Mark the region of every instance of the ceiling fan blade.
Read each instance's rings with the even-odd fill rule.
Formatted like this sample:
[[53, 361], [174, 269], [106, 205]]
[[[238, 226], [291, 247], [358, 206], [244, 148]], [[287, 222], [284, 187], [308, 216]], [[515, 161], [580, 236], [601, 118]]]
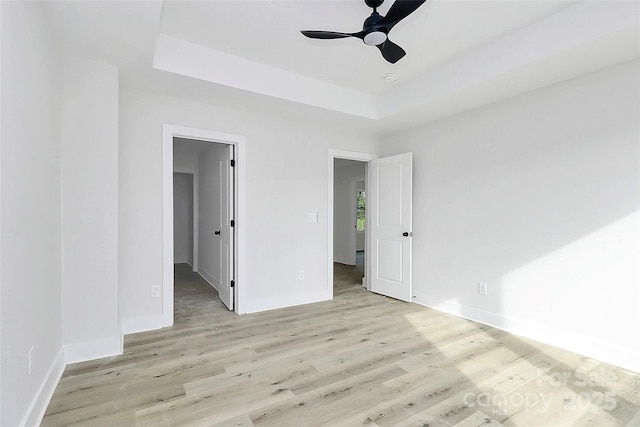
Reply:
[[387, 39], [385, 42], [377, 46], [381, 52], [383, 57], [390, 63], [395, 63], [407, 54], [401, 47]]
[[412, 13], [419, 7], [428, 0], [396, 0], [389, 10], [385, 17], [380, 22], [380, 24], [385, 25], [389, 31], [396, 23], [405, 18]]
[[355, 36], [354, 34], [326, 31], [302, 30], [301, 33], [307, 37], [317, 39], [336, 39], [350, 37]]

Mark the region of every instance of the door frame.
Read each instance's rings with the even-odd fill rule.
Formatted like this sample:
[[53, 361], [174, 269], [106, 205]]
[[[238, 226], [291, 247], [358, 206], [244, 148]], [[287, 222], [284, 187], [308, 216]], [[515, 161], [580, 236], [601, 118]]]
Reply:
[[234, 298], [235, 302], [234, 309], [235, 313], [244, 313], [243, 304], [245, 291], [242, 280], [245, 276], [245, 264], [246, 257], [245, 232], [246, 175], [243, 161], [245, 157], [246, 145], [246, 138], [242, 135], [170, 124], [163, 124], [162, 131], [163, 179], [163, 252], [162, 315], [164, 327], [172, 326], [174, 321], [174, 283], [173, 230], [173, 141], [175, 137], [226, 144], [235, 146], [235, 163], [242, 166], [233, 168], [235, 184], [234, 193], [234, 203], [235, 219], [234, 236], [236, 244], [234, 250], [234, 275], [235, 279]]
[[[334, 187], [335, 183], [334, 170], [334, 159], [343, 159], [360, 161], [365, 163], [365, 177], [368, 171], [368, 162], [380, 157], [374, 154], [334, 149], [328, 149], [328, 177], [327, 226], [328, 253], [327, 258], [327, 291], [329, 299], [333, 299], [333, 273], [334, 241], [333, 237], [334, 227]], [[369, 265], [368, 257], [369, 253], [368, 247], [369, 243], [369, 234], [368, 227], [365, 231], [365, 265]], [[367, 280], [366, 286], [369, 290], [369, 284]], [[367, 275], [365, 269], [365, 281]]]

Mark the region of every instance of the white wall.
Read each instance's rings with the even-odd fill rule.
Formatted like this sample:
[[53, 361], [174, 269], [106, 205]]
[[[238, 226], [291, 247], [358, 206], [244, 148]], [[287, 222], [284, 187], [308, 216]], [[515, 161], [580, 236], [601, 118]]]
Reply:
[[[0, 149], [0, 311], [2, 307], [2, 237], [2, 207], [3, 193], [1, 192], [2, 182], [2, 150]], [[2, 77], [4, 70], [2, 63], [3, 55], [0, 54], [0, 118], [2, 117], [2, 106], [4, 103], [4, 99], [2, 96], [2, 86], [3, 82]], [[0, 339], [0, 400], [4, 392], [2, 386], [2, 339]], [[2, 13], [3, 9], [0, 4], [0, 53], [4, 50], [1, 47], [3, 38], [7, 39], [7, 37], [2, 30]], [[0, 120], [0, 148], [2, 145], [3, 137], [4, 135], [1, 131], [4, 126], [1, 119]], [[0, 424], [2, 421], [2, 405], [0, 402]], [[2, 331], [2, 317], [0, 313], [0, 334]]]
[[185, 173], [174, 173], [174, 259], [174, 263], [187, 263], [193, 267], [193, 217], [194, 200], [193, 196], [194, 175]]
[[199, 172], [199, 227], [199, 236], [198, 240], [199, 250], [199, 259], [198, 272], [204, 278], [217, 290], [221, 280], [220, 261], [220, 241], [213, 232], [220, 229], [221, 217], [220, 212], [220, 165], [218, 157], [219, 151], [227, 146], [218, 144], [211, 144], [211, 146], [199, 156], [198, 168]]
[[[356, 231], [356, 251], [364, 251], [366, 242], [365, 238], [366, 230], [364, 231]], [[356, 183], [356, 192], [365, 191], [366, 187], [364, 180], [357, 180]], [[365, 195], [365, 210], [366, 208], [366, 193]], [[356, 207], [356, 213], [357, 211], [357, 205]]]
[[356, 216], [357, 206], [356, 202], [357, 192], [357, 180], [364, 178], [365, 168], [365, 163], [361, 162], [356, 162], [349, 164], [343, 161], [336, 164], [334, 174], [334, 262], [337, 262], [349, 265], [355, 265], [357, 245], [356, 238]]
[[174, 171], [182, 171], [197, 172], [199, 155], [200, 150], [196, 150], [192, 145], [195, 142], [178, 138], [174, 138], [173, 161], [174, 159]]
[[[61, 314], [62, 297], [60, 260], [61, 254], [60, 137], [59, 133], [58, 50], [45, 30], [48, 24], [37, 3], [24, 2], [0, 2], [1, 16], [1, 74], [2, 78], [1, 111], [1, 243], [1, 295], [0, 324], [1, 356], [0, 426], [35, 425], [46, 403], [38, 397], [51, 393], [64, 366], [62, 351]], [[28, 351], [33, 346], [33, 373], [28, 373]]]
[[[246, 136], [246, 158], [239, 160], [239, 167], [246, 168], [247, 195], [246, 243], [247, 273], [244, 283], [246, 311], [251, 312], [326, 299], [330, 293], [327, 287], [327, 221], [323, 214], [327, 209], [327, 161], [329, 147], [366, 152], [372, 149], [372, 141], [360, 135], [339, 133], [325, 127], [304, 124], [277, 117], [273, 118], [121, 87], [120, 100], [120, 200], [121, 214], [120, 255], [121, 311], [124, 321], [148, 326], [161, 326], [162, 300], [150, 298], [149, 286], [162, 283], [162, 123], [168, 123], [238, 134]], [[309, 223], [307, 213], [320, 212], [319, 223]], [[305, 280], [298, 280], [298, 270], [305, 270]]]
[[[639, 371], [640, 367], [640, 243], [640, 89], [640, 66], [637, 61], [540, 90], [383, 139], [381, 147], [387, 154], [414, 151], [414, 293], [419, 303], [439, 308]], [[477, 282], [488, 282], [488, 296], [477, 293]]]
[[63, 85], [61, 130], [62, 134], [62, 169], [63, 219], [62, 223], [63, 243], [62, 251], [63, 291], [62, 313], [63, 323], [63, 339], [68, 363], [118, 354], [122, 351], [121, 335], [118, 311], [118, 71], [113, 65], [66, 57], [65, 61]]
[[[189, 209], [191, 217], [187, 225], [190, 231], [182, 230], [189, 234], [188, 236], [183, 234], [176, 235], [175, 223], [176, 221], [174, 217], [174, 262], [185, 262], [192, 266], [193, 271], [197, 271], [197, 245], [194, 241], [198, 226], [197, 221], [198, 214], [194, 216], [193, 209], [198, 209], [197, 190], [193, 193], [193, 187], [198, 185], [198, 177], [199, 173], [198, 169], [199, 155], [201, 150], [194, 146], [199, 144], [192, 141], [178, 138], [174, 138], [173, 145], [173, 156], [174, 172], [185, 173], [190, 176], [191, 193], [188, 196], [183, 193], [185, 183], [178, 184], [179, 188], [174, 188], [174, 197], [177, 193], [178, 200], [174, 201], [174, 214], [181, 214], [175, 212], [176, 204]], [[183, 205], [181, 199], [183, 196], [188, 198], [187, 205]], [[188, 248], [184, 247], [188, 244]]]

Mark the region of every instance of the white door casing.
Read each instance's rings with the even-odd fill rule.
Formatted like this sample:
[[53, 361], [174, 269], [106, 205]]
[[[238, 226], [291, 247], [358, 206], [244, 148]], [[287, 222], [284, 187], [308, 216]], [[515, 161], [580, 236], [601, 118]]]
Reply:
[[368, 170], [367, 195], [367, 211], [370, 215], [368, 226], [370, 241], [369, 249], [371, 253], [369, 266], [370, 290], [394, 298], [405, 301], [412, 302], [412, 152], [370, 161]]
[[234, 268], [233, 264], [234, 244], [234, 236], [232, 224], [234, 220], [234, 204], [233, 197], [234, 191], [233, 187], [234, 183], [231, 161], [233, 158], [233, 145], [226, 145], [224, 149], [219, 151], [218, 158], [220, 175], [219, 178], [219, 199], [218, 204], [220, 211], [219, 216], [219, 223], [217, 228], [219, 241], [219, 261], [220, 282], [218, 291], [220, 300], [232, 311], [234, 308], [234, 290], [231, 284], [234, 279], [233, 274]]

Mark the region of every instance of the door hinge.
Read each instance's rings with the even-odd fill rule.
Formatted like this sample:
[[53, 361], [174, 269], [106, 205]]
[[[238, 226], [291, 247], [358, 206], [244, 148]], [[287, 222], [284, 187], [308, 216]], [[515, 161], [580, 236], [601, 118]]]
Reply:
[[230, 222], [230, 226], [233, 227], [235, 227], [235, 220], [231, 220]]
[[235, 287], [235, 283], [234, 280], [231, 280], [230, 287], [233, 288]]
[[235, 167], [236, 163], [237, 162], [233, 159], [231, 159], [230, 162], [231, 167]]

